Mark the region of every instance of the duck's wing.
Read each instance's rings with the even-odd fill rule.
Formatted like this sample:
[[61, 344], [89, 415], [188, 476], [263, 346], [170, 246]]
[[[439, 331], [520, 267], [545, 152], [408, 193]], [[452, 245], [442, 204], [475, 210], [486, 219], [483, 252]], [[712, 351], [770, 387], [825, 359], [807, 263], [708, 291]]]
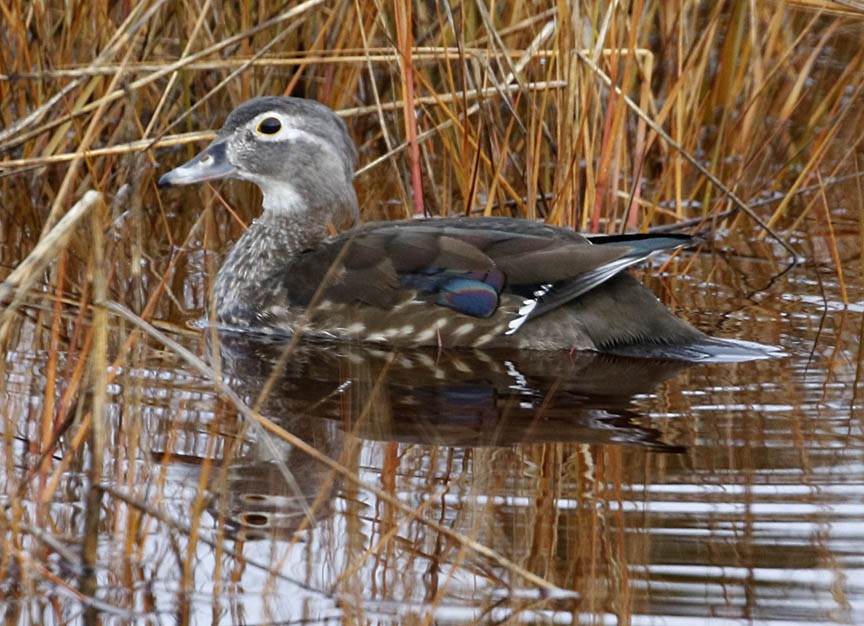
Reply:
[[610, 254], [610, 259], [557, 284], [554, 289], [544, 296], [532, 313], [532, 318], [541, 315], [573, 300], [607, 281], [624, 270], [645, 260], [658, 252], [669, 251], [695, 244], [697, 240], [687, 235], [665, 235], [636, 234], [630, 235], [594, 236], [588, 238], [592, 248], [610, 252], [615, 251], [617, 255]]
[[612, 238], [602, 245], [597, 245], [574, 233], [522, 220], [445, 219], [370, 224], [345, 234], [315, 249], [303, 253], [290, 263], [281, 278], [288, 301], [293, 306], [307, 307], [317, 302], [344, 304], [355, 303], [387, 310], [408, 298], [446, 307], [471, 317], [488, 318], [497, 314], [503, 297], [514, 296], [521, 299], [520, 312], [511, 322], [508, 332], [514, 332], [526, 320], [553, 310], [602, 284], [616, 274], [656, 252], [690, 244], [690, 237], [678, 236]]

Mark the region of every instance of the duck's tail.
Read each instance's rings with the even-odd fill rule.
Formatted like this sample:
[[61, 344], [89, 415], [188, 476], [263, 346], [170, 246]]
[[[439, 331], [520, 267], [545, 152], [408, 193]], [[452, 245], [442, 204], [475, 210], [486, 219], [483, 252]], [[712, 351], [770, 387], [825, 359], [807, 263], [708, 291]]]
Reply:
[[662, 359], [712, 363], [737, 362], [742, 362], [784, 357], [789, 355], [778, 347], [738, 339], [718, 338], [705, 336], [694, 341], [683, 344], [644, 344], [636, 346], [619, 346], [606, 351], [623, 356], [635, 356]]

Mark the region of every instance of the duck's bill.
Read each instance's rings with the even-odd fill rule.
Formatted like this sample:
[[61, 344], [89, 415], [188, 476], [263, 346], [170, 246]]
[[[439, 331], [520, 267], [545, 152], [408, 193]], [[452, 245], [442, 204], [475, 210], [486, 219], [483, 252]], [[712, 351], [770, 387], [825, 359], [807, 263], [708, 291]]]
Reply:
[[202, 152], [186, 163], [166, 173], [159, 179], [158, 184], [159, 188], [186, 185], [205, 181], [231, 177], [236, 175], [236, 168], [228, 161], [224, 143], [213, 143]]

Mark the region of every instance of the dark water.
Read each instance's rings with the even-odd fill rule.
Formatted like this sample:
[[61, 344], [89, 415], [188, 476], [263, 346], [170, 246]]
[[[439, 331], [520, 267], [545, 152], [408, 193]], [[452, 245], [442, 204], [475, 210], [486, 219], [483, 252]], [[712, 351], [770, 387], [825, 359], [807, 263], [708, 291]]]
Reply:
[[[779, 266], [717, 251], [682, 257], [689, 273], [674, 279], [647, 277], [657, 294], [676, 293], [673, 305], [708, 332], [784, 346], [787, 359], [694, 366], [592, 355], [371, 350], [348, 346], [260, 344], [235, 340], [219, 343], [223, 376], [242, 399], [290, 437], [248, 418], [201, 372], [155, 341], [136, 341], [109, 387], [111, 430], [99, 548], [99, 598], [105, 622], [257, 624], [272, 623], [814, 624], [864, 624], [864, 452], [859, 354], [863, 303], [856, 237], [841, 238], [848, 305], [844, 305], [835, 269], [812, 262], [777, 277]], [[5, 358], [1, 523], [14, 549], [0, 561], [0, 593], [6, 624], [60, 624], [80, 618], [85, 605], [76, 597], [77, 571], [61, 549], [78, 554], [87, 468], [69, 430], [44, 473], [36, 470], [33, 452], [49, 378], [54, 377], [58, 404], [71, 372], [61, 363], [52, 375], [44, 348], [36, 348], [33, 328], [24, 322]], [[198, 331], [171, 335], [212, 365], [211, 346]], [[111, 335], [113, 353], [120, 353], [130, 328], [118, 324]], [[798, 242], [815, 251], [818, 232]], [[318, 460], [305, 453], [304, 443], [318, 451]]]

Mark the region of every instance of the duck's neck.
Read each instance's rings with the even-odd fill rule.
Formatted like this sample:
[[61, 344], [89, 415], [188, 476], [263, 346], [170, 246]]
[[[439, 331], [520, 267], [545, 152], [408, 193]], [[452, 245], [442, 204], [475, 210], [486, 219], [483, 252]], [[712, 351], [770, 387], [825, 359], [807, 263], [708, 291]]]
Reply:
[[328, 226], [330, 212], [279, 210], [268, 204], [263, 214], [255, 220], [232, 248], [219, 271], [214, 286], [214, 293], [217, 316], [223, 323], [242, 326], [252, 323], [278, 301], [279, 286], [286, 268], [295, 257], [304, 251], [315, 247], [328, 237]]

